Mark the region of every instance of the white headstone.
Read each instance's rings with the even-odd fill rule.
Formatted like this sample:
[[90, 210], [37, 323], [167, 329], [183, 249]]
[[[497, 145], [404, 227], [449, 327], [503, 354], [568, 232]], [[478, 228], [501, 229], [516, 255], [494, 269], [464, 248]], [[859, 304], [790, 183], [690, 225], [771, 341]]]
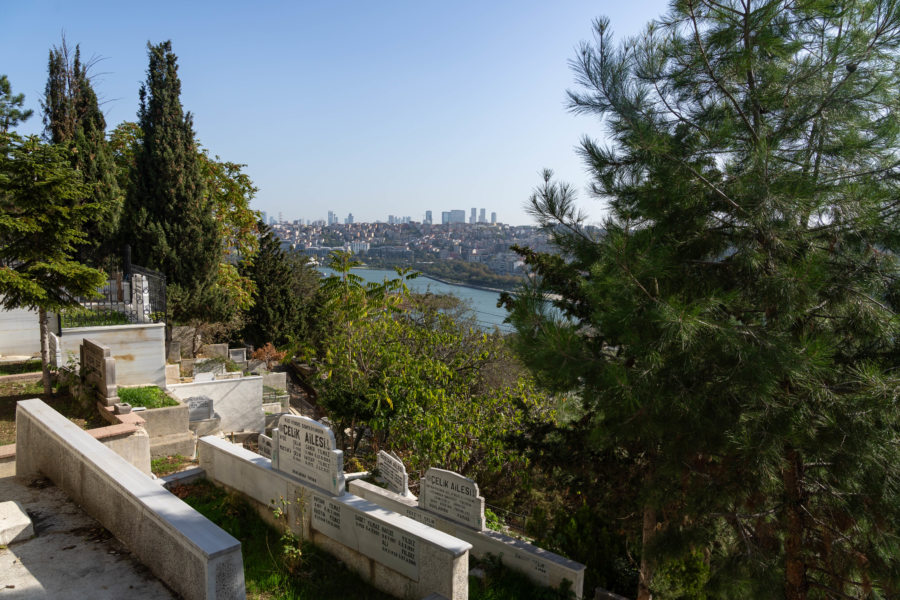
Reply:
[[258, 440], [258, 453], [262, 456], [267, 458], [272, 459], [273, 455], [273, 438], [260, 433]]
[[111, 349], [84, 337], [80, 346], [80, 359], [82, 372], [88, 385], [94, 387], [100, 400], [107, 406], [111, 406], [119, 401], [117, 394], [115, 359], [111, 357]]
[[419, 543], [416, 537], [398, 529], [376, 515], [370, 516], [353, 511], [343, 503], [312, 493], [311, 527], [368, 556], [415, 581], [419, 581]]
[[381, 477], [387, 484], [389, 490], [403, 496], [410, 496], [411, 494], [408, 488], [408, 475], [406, 471], [405, 466], [401, 460], [395, 456], [381, 450], [377, 456], [377, 468]]
[[272, 467], [281, 472], [318, 487], [335, 495], [342, 495], [346, 489], [343, 471], [343, 451], [337, 449], [334, 435], [330, 428], [306, 417], [284, 414], [279, 419], [277, 437], [273, 440], [277, 450], [277, 457]]
[[213, 400], [206, 396], [189, 397], [185, 402], [189, 410], [189, 421], [197, 421], [211, 419], [214, 413], [213, 406]]
[[483, 530], [485, 525], [484, 508], [485, 499], [479, 495], [478, 485], [471, 479], [450, 471], [429, 467], [421, 481], [418, 503], [419, 507], [432, 512], [453, 521], [470, 527], [477, 530]]
[[213, 372], [196, 372], [193, 378], [195, 383], [198, 382], [209, 382], [214, 381], [215, 377]]

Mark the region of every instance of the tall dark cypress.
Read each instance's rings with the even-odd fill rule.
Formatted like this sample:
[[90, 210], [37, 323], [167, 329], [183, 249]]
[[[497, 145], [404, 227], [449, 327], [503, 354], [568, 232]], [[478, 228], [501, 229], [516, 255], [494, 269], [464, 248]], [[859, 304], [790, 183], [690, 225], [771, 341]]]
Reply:
[[99, 205], [99, 210], [83, 225], [86, 239], [77, 247], [76, 260], [97, 266], [116, 251], [118, 222], [122, 206], [123, 194], [116, 181], [112, 153], [106, 139], [106, 122], [89, 78], [90, 62], [82, 63], [79, 48], [78, 44], [72, 57], [64, 39], [61, 45], [50, 50], [48, 64], [48, 79], [43, 100], [45, 136], [50, 142], [69, 146], [72, 166], [81, 172], [85, 182], [93, 185], [91, 200]]
[[177, 72], [177, 58], [172, 51], [171, 42], [167, 41], [154, 46], [148, 43], [149, 64], [146, 83], [140, 89], [139, 125], [143, 133], [143, 140], [135, 155], [135, 167], [127, 197], [122, 230], [125, 241], [131, 244], [134, 263], [163, 271], [170, 285], [170, 297], [175, 320], [183, 320], [202, 315], [208, 316], [221, 250], [220, 236], [202, 178], [192, 124], [192, 114], [184, 112], [180, 100], [180, 82]]

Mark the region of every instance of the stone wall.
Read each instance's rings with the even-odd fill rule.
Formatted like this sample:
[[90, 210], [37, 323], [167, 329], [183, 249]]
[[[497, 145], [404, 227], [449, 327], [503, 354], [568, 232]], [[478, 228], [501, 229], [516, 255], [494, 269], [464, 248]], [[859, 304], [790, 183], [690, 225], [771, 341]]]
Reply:
[[168, 391], [182, 401], [186, 401], [190, 398], [203, 396], [213, 400], [213, 410], [221, 419], [219, 427], [223, 432], [244, 431], [254, 431], [262, 433], [265, 428], [265, 415], [262, 407], [263, 379], [259, 375], [237, 379], [218, 380], [169, 385]]
[[88, 338], [111, 349], [111, 356], [116, 362], [117, 385], [156, 385], [162, 388], [166, 388], [165, 365], [165, 325], [161, 323], [151, 324], [122, 325], [95, 327], [64, 328], [60, 336], [61, 358], [63, 367], [71, 355], [77, 362], [82, 339]]
[[0, 355], [31, 355], [40, 352], [40, 339], [38, 314], [37, 310], [19, 309], [12, 310], [0, 310]]
[[96, 519], [120, 541], [148, 568], [177, 593], [188, 600], [223, 599], [245, 599], [243, 567], [239, 542], [84, 431], [38, 399], [19, 401], [17, 408], [16, 477], [28, 480], [41, 476], [49, 478], [87, 513]]

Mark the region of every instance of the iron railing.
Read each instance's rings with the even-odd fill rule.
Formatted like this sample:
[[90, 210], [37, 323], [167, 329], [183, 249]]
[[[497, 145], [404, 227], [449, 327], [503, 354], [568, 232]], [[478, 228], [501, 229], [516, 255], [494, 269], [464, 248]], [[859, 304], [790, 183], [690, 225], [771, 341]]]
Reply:
[[166, 319], [166, 278], [162, 273], [126, 263], [126, 268], [130, 267], [130, 272], [115, 271], [111, 273], [105, 284], [98, 290], [97, 296], [76, 298], [81, 306], [63, 310], [60, 315], [60, 328], [147, 323], [164, 323]]

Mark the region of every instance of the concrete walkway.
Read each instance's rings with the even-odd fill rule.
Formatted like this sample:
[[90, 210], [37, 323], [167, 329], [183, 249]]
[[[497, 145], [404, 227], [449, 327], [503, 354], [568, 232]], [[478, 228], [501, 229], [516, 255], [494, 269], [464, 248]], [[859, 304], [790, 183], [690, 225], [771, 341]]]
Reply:
[[100, 600], [164, 600], [178, 598], [96, 521], [85, 513], [48, 480], [39, 480], [28, 485], [11, 477], [0, 478], [0, 501], [17, 500], [31, 517], [36, 533], [36, 538], [0, 548], [0, 600], [34, 600], [38, 599], [69, 600], [93, 599]]

